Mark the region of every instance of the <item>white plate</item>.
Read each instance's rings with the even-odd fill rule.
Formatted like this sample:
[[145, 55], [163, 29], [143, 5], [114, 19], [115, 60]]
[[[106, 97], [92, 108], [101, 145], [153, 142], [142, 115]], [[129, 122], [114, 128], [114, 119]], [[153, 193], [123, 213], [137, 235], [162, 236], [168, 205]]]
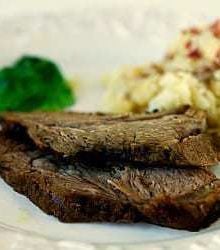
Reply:
[[[62, 67], [66, 74], [70, 76], [75, 75], [81, 79], [81, 86], [78, 92], [78, 102], [74, 109], [89, 111], [99, 109], [102, 90], [99, 79], [105, 73], [125, 64], [136, 64], [157, 59], [162, 55], [168, 43], [182, 27], [215, 19], [218, 13], [220, 5], [219, 0], [210, 0], [201, 6], [201, 1], [184, 0], [185, 2], [161, 0], [148, 1], [136, 0], [101, 0], [87, 0], [73, 1], [63, 0], [58, 3], [51, 0], [37, 1], [13, 0], [13, 6], [10, 1], [0, 1], [0, 49], [1, 53], [0, 64], [4, 65], [21, 55], [27, 53], [48, 56], [57, 61]], [[129, 225], [87, 224], [62, 224], [56, 219], [45, 214], [36, 207], [26, 198], [12, 191], [13, 190], [0, 179], [0, 243], [1, 249], [55, 249], [74, 249], [81, 250], [106, 249], [110, 250], [125, 249], [183, 249], [187, 247], [192, 250], [213, 249], [220, 249], [220, 223], [216, 223], [208, 229], [197, 233], [191, 233], [184, 231], [173, 230], [145, 224]]]

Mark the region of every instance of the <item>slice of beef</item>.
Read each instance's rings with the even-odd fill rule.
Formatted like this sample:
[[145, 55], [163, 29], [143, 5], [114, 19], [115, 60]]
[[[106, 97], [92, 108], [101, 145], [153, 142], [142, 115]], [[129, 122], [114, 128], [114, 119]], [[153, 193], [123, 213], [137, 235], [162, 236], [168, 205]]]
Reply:
[[113, 124], [117, 122], [125, 122], [140, 121], [145, 120], [158, 119], [168, 115], [179, 114], [183, 114], [187, 112], [187, 116], [196, 116], [200, 118], [204, 119], [204, 114], [198, 113], [191, 109], [190, 110], [188, 106], [184, 106], [177, 109], [169, 111], [151, 113], [131, 114], [133, 113], [121, 114], [115, 114], [96, 112], [97, 113], [81, 112], [43, 112], [21, 113], [12, 113], [5, 114], [9, 120], [14, 122], [19, 121], [23, 123], [28, 123], [33, 122], [45, 125], [46, 126], [55, 126], [64, 127], [77, 128], [89, 126], [99, 124]]
[[168, 167], [146, 167], [141, 164], [105, 162], [92, 163], [80, 162], [75, 161], [70, 163], [68, 159], [38, 149], [24, 138], [18, 138], [22, 143], [17, 142], [17, 139], [11, 139], [8, 137], [0, 136], [0, 174], [2, 178], [18, 192], [26, 196], [34, 203], [49, 215], [54, 215], [64, 222], [136, 222], [143, 221], [180, 229], [185, 229], [194, 231], [207, 226], [219, 217], [220, 205], [220, 183], [210, 171], [201, 168], [187, 167], [172, 168]]
[[205, 135], [206, 129], [206, 119], [204, 113], [191, 110], [183, 112], [178, 112], [174, 114], [159, 113], [153, 114], [145, 114], [133, 116], [129, 115], [119, 116], [95, 114], [71, 113], [46, 113], [18, 114], [7, 114], [3, 116], [3, 120], [7, 129], [23, 128], [39, 148], [49, 149], [60, 154], [74, 157], [85, 158], [103, 158], [119, 159], [131, 161], [144, 162], [149, 165], [160, 164], [158, 165], [195, 166], [204, 167], [217, 164], [217, 154], [209, 135]]
[[[204, 171], [201, 175], [197, 170], [191, 171], [188, 169], [182, 169], [178, 172], [171, 172], [169, 168], [166, 172], [161, 171], [159, 175], [155, 168], [152, 170], [157, 177], [157, 181], [153, 180], [152, 182], [146, 181], [146, 176], [139, 172], [134, 174], [130, 171], [127, 171], [120, 180], [115, 180], [111, 182], [113, 186], [125, 194], [132, 204], [140, 210], [146, 217], [146, 219], [152, 223], [179, 229], [187, 229], [191, 231], [196, 231], [209, 225], [220, 217], [220, 180], [216, 179], [206, 185], [204, 179]], [[204, 185], [201, 186], [194, 182], [197, 178], [201, 178], [200, 181], [204, 181]], [[183, 177], [186, 173], [186, 179]], [[156, 196], [154, 193], [158, 192]]]
[[217, 151], [218, 155], [218, 159], [220, 162], [220, 130], [219, 128], [217, 129], [208, 129], [208, 132], [212, 139], [213, 143], [214, 146]]

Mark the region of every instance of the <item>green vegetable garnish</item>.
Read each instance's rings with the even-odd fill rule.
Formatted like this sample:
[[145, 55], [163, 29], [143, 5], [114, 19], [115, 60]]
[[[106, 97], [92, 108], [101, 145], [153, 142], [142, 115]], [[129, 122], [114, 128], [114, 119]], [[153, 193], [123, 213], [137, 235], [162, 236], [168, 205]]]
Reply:
[[35, 110], [48, 111], [58, 111], [70, 106], [75, 102], [75, 98], [71, 89], [57, 66], [49, 60], [30, 56], [24, 56], [16, 62], [10, 67], [6, 67], [0, 70], [0, 111], [31, 111]]

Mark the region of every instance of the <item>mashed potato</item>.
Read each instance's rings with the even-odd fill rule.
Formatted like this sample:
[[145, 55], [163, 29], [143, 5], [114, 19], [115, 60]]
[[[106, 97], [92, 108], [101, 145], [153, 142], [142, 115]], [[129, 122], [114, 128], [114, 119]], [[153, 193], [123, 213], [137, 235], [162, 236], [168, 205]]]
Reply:
[[214, 23], [210, 25], [202, 27], [195, 27], [187, 29], [181, 32], [177, 39], [174, 41], [168, 50], [165, 60], [163, 62], [166, 70], [182, 70], [191, 72], [196, 73], [209, 70], [211, 71], [215, 71], [215, 69], [220, 67], [220, 19]]
[[103, 107], [104, 111], [117, 113], [128, 112], [136, 112], [160, 110], [168, 110], [177, 108], [183, 105], [190, 105], [193, 107], [207, 111], [210, 126], [220, 126], [220, 119], [218, 119], [220, 112], [220, 20], [211, 25], [200, 28], [191, 28], [182, 32], [177, 39], [169, 49], [165, 58], [157, 64], [147, 65], [141, 67], [131, 68], [127, 68], [114, 72], [108, 79], [106, 85], [106, 93], [104, 97], [104, 103]]
[[104, 111], [111, 112], [119, 113], [126, 112], [140, 112], [145, 110], [148, 105], [149, 101], [159, 92], [158, 86], [158, 82], [160, 78], [161, 73], [159, 68], [155, 65], [149, 65], [151, 66], [132, 68], [127, 68], [115, 72], [107, 79], [106, 83], [107, 87], [107, 91], [104, 98], [104, 102], [103, 107]]

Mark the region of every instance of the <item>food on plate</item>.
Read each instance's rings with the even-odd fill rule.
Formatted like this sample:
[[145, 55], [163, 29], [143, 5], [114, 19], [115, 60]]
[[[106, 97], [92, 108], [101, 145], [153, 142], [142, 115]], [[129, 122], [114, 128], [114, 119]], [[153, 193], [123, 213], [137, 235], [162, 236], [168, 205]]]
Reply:
[[160, 61], [155, 64], [151, 64], [138, 67], [130, 67], [116, 71], [106, 79], [106, 91], [103, 103], [103, 110], [109, 112], [121, 113], [122, 112], [138, 112], [159, 110], [161, 111], [168, 110], [179, 107], [183, 105], [189, 105], [197, 109], [206, 111], [208, 115], [208, 121], [210, 126], [215, 127], [220, 127], [220, 34], [220, 19], [214, 23], [203, 27], [194, 27], [182, 31], [178, 38], [168, 50], [165, 57]]
[[[220, 210], [220, 182], [210, 170], [203, 167], [212, 165], [217, 162], [217, 151], [210, 135], [206, 133], [204, 112], [183, 109], [175, 112], [133, 115], [111, 115], [84, 113], [15, 113], [3, 115], [1, 123], [2, 129], [0, 137], [0, 176], [18, 192], [26, 196], [46, 213], [57, 217], [64, 222], [148, 222], [174, 228], [195, 231], [208, 226], [213, 222], [218, 219]], [[157, 134], [147, 137], [143, 136], [136, 148], [131, 143], [129, 149], [127, 133], [117, 132], [118, 139], [123, 146], [112, 140], [112, 131], [126, 128], [128, 134], [136, 123], [143, 124], [140, 129], [147, 127], [146, 133], [151, 130], [150, 123], [156, 130]], [[164, 159], [155, 148], [163, 146], [161, 139], [162, 135], [168, 150]], [[134, 132], [131, 137], [136, 140], [136, 136]], [[173, 158], [169, 158], [173, 149]], [[144, 161], [144, 154], [148, 161]], [[86, 132], [82, 137], [81, 132]], [[89, 136], [94, 133], [94, 137]], [[154, 154], [150, 151], [155, 150]]]
[[0, 111], [31, 111], [35, 110], [50, 111], [56, 111], [61, 110], [72, 105], [75, 101], [74, 93], [69, 86], [67, 81], [62, 74], [60, 70], [55, 63], [43, 58], [31, 56], [24, 56], [18, 60], [11, 66], [4, 67], [0, 71]]
[[109, 156], [111, 159], [144, 162], [151, 164], [174, 164], [177, 166], [186, 165], [204, 167], [212, 166], [218, 163], [217, 153], [209, 136], [205, 134], [207, 128], [206, 123], [206, 118], [204, 112], [191, 110], [186, 107], [179, 110], [175, 113], [164, 113], [129, 115], [114, 115], [94, 114], [72, 113], [36, 113], [30, 114], [20, 113], [6, 114], [4, 117], [6, 127], [16, 126], [24, 129], [32, 140], [42, 149], [50, 149], [60, 154], [85, 158], [89, 158], [100, 157], [104, 159]]
[[[197, 231], [208, 226], [220, 217], [220, 180], [212, 171], [211, 167], [218, 164], [220, 157], [220, 134], [218, 130], [220, 123], [220, 20], [213, 24], [202, 28], [191, 28], [183, 31], [162, 60], [157, 63], [115, 72], [106, 82], [107, 90], [104, 100], [103, 110], [115, 113], [132, 112], [137, 114], [125, 113], [127, 114], [60, 112], [45, 112], [23, 113], [26, 111], [59, 111], [74, 104], [75, 98], [70, 86], [56, 65], [47, 59], [27, 56], [20, 59], [14, 65], [0, 70], [0, 112], [4, 111], [0, 117], [0, 177], [16, 191], [24, 195], [45, 212], [56, 217], [63, 222], [124, 222], [128, 223], [147, 222], [177, 229]], [[24, 111], [19, 113], [7, 111]]]
[[168, 49], [164, 62], [166, 70], [181, 70], [194, 73], [196, 75], [202, 80], [208, 79], [215, 71], [219, 71], [220, 63], [220, 19], [212, 23], [207, 25], [201, 26], [196, 27], [196, 26], [185, 29], [182, 31]]

